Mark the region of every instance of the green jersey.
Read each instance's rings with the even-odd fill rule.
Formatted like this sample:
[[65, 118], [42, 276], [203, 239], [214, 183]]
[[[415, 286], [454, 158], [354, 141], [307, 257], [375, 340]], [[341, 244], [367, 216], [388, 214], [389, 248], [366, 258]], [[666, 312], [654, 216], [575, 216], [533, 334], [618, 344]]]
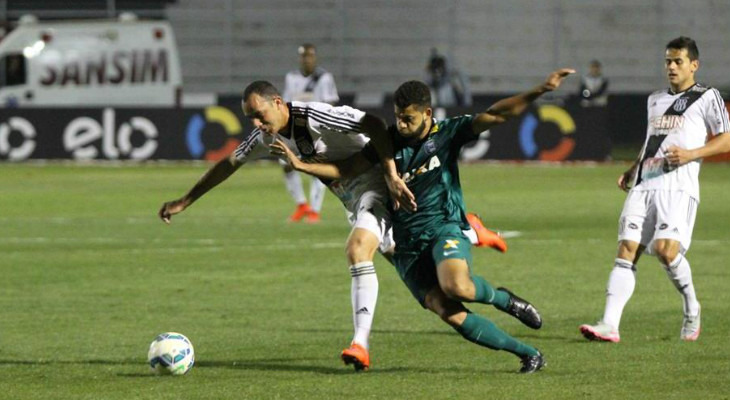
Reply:
[[393, 212], [394, 239], [398, 246], [410, 247], [418, 241], [429, 241], [434, 238], [437, 232], [446, 225], [458, 225], [463, 229], [469, 229], [465, 218], [466, 212], [459, 177], [457, 161], [463, 145], [477, 138], [472, 129], [472, 115], [465, 115], [433, 123], [431, 130], [426, 138], [415, 141], [406, 139], [399, 135], [394, 126], [390, 128], [390, 133], [394, 139], [394, 157], [398, 173], [414, 195], [417, 205], [417, 212], [413, 213], [400, 209]]

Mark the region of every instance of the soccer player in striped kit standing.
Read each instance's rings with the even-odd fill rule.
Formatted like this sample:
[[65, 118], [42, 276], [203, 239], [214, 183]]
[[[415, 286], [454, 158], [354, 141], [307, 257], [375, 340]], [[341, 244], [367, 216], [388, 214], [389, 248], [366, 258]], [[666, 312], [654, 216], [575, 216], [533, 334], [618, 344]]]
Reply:
[[[699, 67], [699, 53], [695, 40], [682, 36], [669, 42], [665, 49], [665, 68], [670, 88], [656, 91], [648, 97], [648, 125], [645, 143], [636, 162], [618, 178], [617, 185], [628, 193], [619, 221], [618, 252], [608, 280], [604, 315], [596, 325], [580, 325], [580, 331], [587, 339], [619, 343], [619, 323], [624, 308], [634, 291], [636, 264], [643, 251], [656, 255], [683, 299], [683, 317], [680, 333], [680, 340], [696, 341], [700, 333], [700, 305], [695, 292], [690, 265], [685, 255], [689, 248], [699, 200], [699, 173], [702, 158], [730, 151], [730, 124], [727, 111], [718, 90], [696, 83], [694, 76]], [[713, 140], [707, 141], [708, 134], [714, 136]]]
[[[301, 68], [288, 72], [285, 78], [285, 85], [282, 97], [284, 101], [321, 102], [334, 105], [339, 101], [339, 97], [333, 75], [317, 65], [317, 50], [313, 44], [305, 43], [298, 47], [298, 51]], [[286, 164], [282, 164], [284, 169], [284, 178], [287, 189], [294, 200], [297, 204], [297, 208], [289, 218], [289, 222], [298, 222], [303, 220], [310, 223], [317, 223], [320, 219], [320, 214], [326, 190], [326, 186], [316, 177], [311, 176], [309, 202], [304, 193], [301, 176], [298, 172], [293, 170]]]

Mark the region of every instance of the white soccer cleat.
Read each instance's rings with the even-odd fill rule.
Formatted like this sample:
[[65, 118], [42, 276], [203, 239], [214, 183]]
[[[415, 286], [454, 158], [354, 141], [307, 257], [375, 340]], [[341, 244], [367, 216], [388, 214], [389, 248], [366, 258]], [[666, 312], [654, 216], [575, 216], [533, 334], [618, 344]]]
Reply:
[[620, 341], [619, 332], [610, 325], [600, 321], [595, 325], [591, 325], [585, 324], [580, 326], [579, 328], [584, 337], [590, 340], [613, 342], [616, 343]]
[[681, 340], [686, 341], [695, 341], [698, 339], [700, 332], [700, 313], [701, 309], [698, 307], [698, 312], [696, 316], [684, 316], [681, 330], [680, 335]]

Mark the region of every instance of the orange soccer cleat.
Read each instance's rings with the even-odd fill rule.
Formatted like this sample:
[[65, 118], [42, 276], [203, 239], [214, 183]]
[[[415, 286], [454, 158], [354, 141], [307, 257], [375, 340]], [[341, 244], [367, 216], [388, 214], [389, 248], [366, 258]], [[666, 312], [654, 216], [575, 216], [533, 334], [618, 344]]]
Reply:
[[477, 214], [471, 213], [467, 213], [467, 220], [472, 228], [474, 229], [477, 235], [478, 242], [475, 246], [480, 247], [490, 247], [503, 253], [507, 251], [508, 246], [502, 237], [497, 233], [486, 228]]
[[289, 222], [299, 222], [306, 216], [313, 211], [311, 208], [308, 203], [303, 203], [298, 205], [295, 211], [288, 219]]
[[349, 348], [343, 350], [341, 354], [341, 358], [346, 365], [353, 364], [356, 372], [364, 371], [368, 369], [370, 365], [369, 354], [368, 350], [362, 346], [356, 343], [352, 343]]
[[317, 211], [312, 210], [306, 214], [306, 218], [305, 222], [312, 224], [319, 223], [320, 221], [320, 215]]

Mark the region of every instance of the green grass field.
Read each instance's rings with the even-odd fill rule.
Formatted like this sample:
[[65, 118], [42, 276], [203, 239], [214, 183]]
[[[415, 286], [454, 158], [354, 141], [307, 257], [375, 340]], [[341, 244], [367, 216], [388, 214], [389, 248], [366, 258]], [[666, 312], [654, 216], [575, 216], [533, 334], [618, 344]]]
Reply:
[[[293, 205], [283, 186], [280, 169], [273, 164], [248, 165], [166, 226], [155, 217], [161, 202], [181, 196], [207, 168], [203, 165], [76, 166], [0, 163], [0, 399], [451, 399], [729, 399], [730, 272], [728, 268], [730, 165], [704, 165], [702, 175], [702, 199], [689, 258], [703, 311], [703, 331], [698, 343], [680, 343], [681, 299], [656, 260], [646, 256], [639, 265], [637, 288], [623, 318], [621, 344], [589, 343], [578, 334], [578, 324], [597, 321], [603, 311], [605, 283], [615, 255], [617, 221], [624, 198], [614, 181], [627, 165], [544, 166], [527, 164], [478, 164], [461, 166], [468, 209], [480, 213], [489, 227], [522, 234], [508, 240], [509, 250], [505, 256], [489, 249], [474, 249], [475, 271], [496, 285], [505, 285], [536, 304], [546, 323], [536, 332], [490, 307], [476, 304], [470, 308], [492, 319], [505, 330], [543, 350], [549, 366], [533, 376], [518, 375], [519, 360], [506, 352], [495, 352], [467, 342], [415, 302], [391, 266], [379, 256], [380, 298], [371, 342], [372, 370], [357, 375], [337, 358], [351, 338], [350, 279], [342, 247], [349, 230], [341, 207], [329, 193], [320, 225], [286, 224]], [[157, 377], [146, 364], [147, 347], [156, 334], [172, 330], [186, 334], [195, 346], [197, 365], [184, 377]]]

